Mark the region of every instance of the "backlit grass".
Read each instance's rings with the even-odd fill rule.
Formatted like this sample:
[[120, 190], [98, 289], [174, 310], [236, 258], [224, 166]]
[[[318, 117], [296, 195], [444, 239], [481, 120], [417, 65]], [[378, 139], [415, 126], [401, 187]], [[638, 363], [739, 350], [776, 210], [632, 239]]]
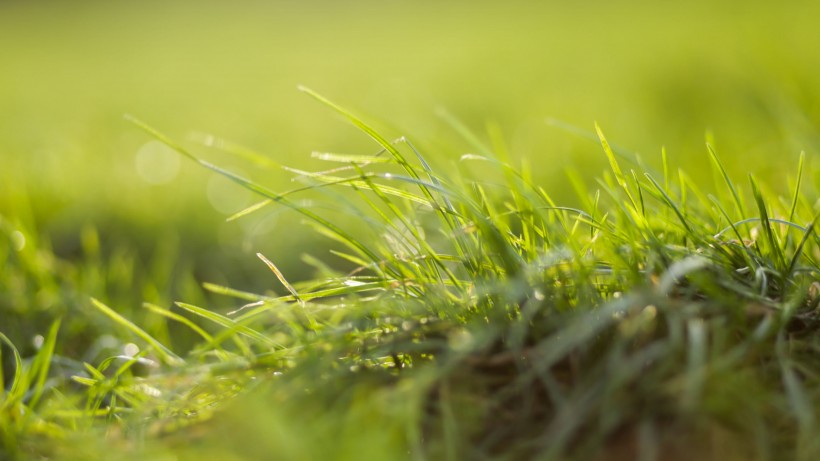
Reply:
[[[600, 126], [593, 131], [610, 166], [593, 184], [570, 176], [577, 196], [572, 207], [552, 198], [549, 188], [534, 181], [530, 167], [514, 165], [499, 131], [474, 135], [452, 116], [445, 116], [466, 147], [456, 163], [436, 166], [411, 138], [389, 139], [352, 113], [308, 89], [301, 88], [376, 142], [372, 153], [317, 153], [328, 167], [310, 171], [278, 164], [296, 179], [290, 191], [279, 191], [210, 163], [146, 123], [132, 118], [134, 124], [183, 155], [254, 193], [259, 202], [234, 216], [238, 220], [271, 208], [288, 208], [333, 244], [332, 254], [303, 253], [315, 276], [305, 281], [291, 281], [275, 255], [259, 253], [259, 271], [270, 271], [270, 290], [257, 294], [206, 282], [201, 290], [230, 298], [230, 308], [212, 307], [196, 283], [188, 289], [190, 296], [172, 305], [144, 304], [142, 309], [116, 305], [117, 294], [89, 299], [78, 294], [106, 288], [128, 264], [114, 261], [62, 262], [40, 246], [23, 224], [3, 219], [0, 251], [9, 263], [3, 281], [9, 307], [50, 295], [65, 308], [46, 331], [24, 331], [28, 310], [0, 326], [6, 389], [0, 400], [0, 432], [4, 457], [16, 459], [132, 459], [816, 459], [820, 451], [815, 435], [820, 402], [817, 353], [818, 252], [816, 192], [802, 180], [813, 172], [804, 155], [792, 154], [794, 172], [788, 188], [773, 190], [753, 175], [738, 180], [725, 170], [721, 154], [708, 144], [701, 154], [715, 177], [715, 187], [703, 190], [686, 172], [673, 170], [664, 151], [655, 170], [629, 154], [614, 151]], [[71, 340], [90, 324], [107, 342], [78, 345]], [[85, 251], [93, 255], [94, 235], [89, 230]]]

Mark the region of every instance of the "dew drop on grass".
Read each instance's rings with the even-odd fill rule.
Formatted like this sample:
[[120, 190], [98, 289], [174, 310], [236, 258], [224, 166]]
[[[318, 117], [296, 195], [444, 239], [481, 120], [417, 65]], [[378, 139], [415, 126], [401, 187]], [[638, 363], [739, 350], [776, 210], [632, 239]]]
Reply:
[[137, 172], [142, 179], [147, 182], [154, 185], [159, 185], [169, 183], [176, 177], [180, 170], [180, 156], [171, 148], [159, 141], [154, 140], [146, 143], [138, 149], [135, 158], [135, 165]]
[[33, 345], [37, 351], [38, 350], [43, 346], [45, 340], [44, 336], [38, 334], [37, 336], [36, 334], [32, 340]]

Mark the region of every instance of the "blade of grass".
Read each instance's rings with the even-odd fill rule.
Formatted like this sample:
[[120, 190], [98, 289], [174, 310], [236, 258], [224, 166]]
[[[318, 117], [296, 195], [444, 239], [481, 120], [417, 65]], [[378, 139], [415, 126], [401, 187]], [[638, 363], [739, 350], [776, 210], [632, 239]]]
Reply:
[[393, 161], [389, 157], [365, 155], [342, 154], [326, 152], [312, 152], [311, 157], [316, 158], [320, 160], [332, 162], [351, 163], [362, 165], [374, 163], [385, 163]]
[[146, 302], [143, 303], [143, 307], [157, 314], [178, 322], [188, 327], [204, 339], [207, 343], [213, 343], [213, 337], [197, 325], [187, 318], [160, 306]]
[[781, 273], [786, 269], [785, 256], [781, 247], [777, 244], [764, 199], [759, 187], [754, 177], [750, 173], [749, 178], [752, 189], [753, 196], [757, 204], [760, 215], [761, 223], [769, 245], [769, 250], [775, 258], [776, 267]]
[[185, 361], [138, 326], [95, 298], [91, 298], [92, 305], [119, 325], [127, 329], [153, 347], [162, 360], [168, 364], [174, 366], [183, 364]]
[[694, 237], [696, 236], [680, 209], [666, 192], [649, 173], [645, 173], [645, 177], [647, 177], [653, 185], [657, 191], [661, 194], [665, 203], [674, 211], [681, 223], [688, 233]]
[[270, 168], [283, 168], [280, 164], [271, 159], [267, 156], [248, 148], [210, 134], [200, 133], [194, 133], [191, 138], [204, 146], [216, 149], [225, 153], [231, 154], [249, 161], [257, 165]]
[[797, 206], [800, 195], [801, 184], [802, 180], [804, 166], [805, 156], [805, 151], [802, 151], [799, 157], [798, 168], [795, 188], [788, 216], [788, 221], [793, 221], [794, 216]]
[[24, 372], [22, 359], [18, 350], [10, 339], [0, 331], [0, 348], [4, 342], [12, 351], [15, 367], [15, 371], [12, 380], [11, 386], [8, 392], [0, 385], [0, 391], [0, 416], [10, 407], [22, 400], [25, 393], [23, 382], [23, 376]]
[[35, 408], [43, 393], [54, 353], [57, 337], [61, 323], [61, 319], [57, 319], [52, 324], [47, 335], [44, 340], [42, 345], [35, 358], [33, 369], [37, 370], [37, 375], [32, 396], [29, 402], [29, 407]]
[[595, 126], [596, 132], [599, 138], [600, 142], [609, 162], [612, 171], [618, 184], [624, 191], [632, 206], [633, 210], [638, 213], [638, 207], [629, 189], [627, 180], [622, 171], [611, 147], [604, 135], [600, 127], [596, 121]]
[[275, 264], [267, 258], [261, 253], [257, 252], [256, 256], [265, 263], [268, 267], [275, 275], [280, 282], [291, 294], [295, 300], [304, 305], [304, 300], [301, 298], [296, 290], [287, 280]]
[[299, 84], [298, 90], [307, 94], [338, 113], [369, 136], [388, 152], [398, 164], [402, 166], [405, 171], [416, 179], [419, 179], [417, 172], [407, 161], [401, 153], [397, 150], [395, 146], [382, 136], [375, 130], [349, 111], [312, 90]]
[[734, 184], [720, 159], [711, 144], [707, 143], [706, 145], [711, 159], [716, 167], [717, 167], [725, 182], [729, 189], [735, 204], [738, 216], [742, 218], [745, 214], [744, 208], [740, 197]]
[[181, 302], [175, 302], [177, 306], [189, 312], [226, 328], [230, 330], [254, 340], [266, 346], [283, 350], [284, 346], [274, 341], [270, 338], [259, 332], [245, 325], [216, 313], [194, 305]]
[[231, 180], [249, 190], [286, 206], [314, 221], [354, 247], [373, 262], [378, 261], [378, 256], [364, 244], [336, 225], [308, 210], [290, 201], [283, 196], [231, 172], [210, 163], [197, 157], [167, 136], [138, 119], [126, 114], [126, 119], [182, 155], [219, 174]]
[[816, 214], [811, 223], [807, 226], [805, 231], [798, 245], [795, 250], [793, 255], [788, 265], [785, 275], [788, 277], [792, 276], [796, 266], [799, 258], [803, 252], [804, 247], [806, 243], [814, 232], [815, 225], [820, 217], [820, 213]]

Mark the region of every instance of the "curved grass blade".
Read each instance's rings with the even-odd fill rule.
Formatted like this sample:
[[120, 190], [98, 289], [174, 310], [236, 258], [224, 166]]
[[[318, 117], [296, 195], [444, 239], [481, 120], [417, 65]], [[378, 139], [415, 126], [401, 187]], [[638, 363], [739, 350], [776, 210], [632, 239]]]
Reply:
[[475, 135], [475, 133], [470, 129], [460, 120], [444, 108], [442, 107], [436, 110], [436, 114], [466, 141], [483, 154], [492, 157], [494, 155], [491, 149]]
[[364, 155], [342, 154], [326, 152], [312, 152], [311, 157], [316, 158], [320, 160], [333, 162], [350, 163], [359, 164], [359, 166], [374, 163], [387, 163], [393, 161], [390, 158], [381, 156]]
[[157, 314], [176, 321], [188, 327], [200, 336], [207, 342], [213, 344], [214, 338], [200, 327], [187, 318], [160, 306], [148, 302], [143, 303], [143, 307]]
[[335, 234], [341, 239], [348, 242], [364, 255], [372, 261], [378, 261], [378, 256], [360, 241], [332, 223], [310, 211], [290, 201], [282, 195], [244, 178], [234, 173], [212, 164], [197, 157], [167, 136], [143, 122], [133, 116], [127, 115], [126, 119], [182, 155], [219, 174], [229, 179], [245, 188], [290, 208], [323, 226], [329, 231]]
[[[11, 340], [4, 334], [0, 331], [0, 343], [5, 343], [11, 350], [13, 355], [15, 366], [15, 370], [11, 386], [8, 392], [4, 392], [4, 390], [0, 385], [0, 397], [2, 397], [2, 401], [0, 401], [0, 413], [22, 400], [25, 390], [23, 387], [23, 376], [24, 372], [22, 359], [17, 349]], [[2, 378], [2, 374], [0, 371], [0, 378]], [[1, 386], [3, 381], [0, 381]]]
[[671, 198], [655, 179], [648, 173], [645, 173], [645, 175], [650, 181], [663, 198], [664, 202], [673, 210], [688, 233], [694, 236], [694, 234], [685, 217], [679, 208], [674, 202]]
[[417, 176], [415, 169], [411, 166], [400, 152], [388, 141], [375, 130], [349, 111], [340, 106], [305, 86], [299, 85], [298, 90], [307, 94], [337, 112], [358, 128], [368, 135], [389, 153], [399, 165], [401, 165], [407, 172], [415, 177]]
[[799, 195], [801, 187], [804, 166], [805, 158], [805, 151], [801, 152], [799, 159], [797, 175], [795, 188], [791, 205], [788, 217], [788, 221], [792, 221], [794, 216], [799, 199]]
[[191, 313], [215, 323], [237, 333], [247, 337], [269, 347], [283, 349], [284, 346], [274, 341], [270, 338], [259, 332], [236, 321], [216, 313], [197, 306], [181, 302], [175, 302], [177, 306]]
[[798, 260], [803, 251], [805, 244], [813, 233], [815, 226], [817, 222], [820, 217], [820, 213], [815, 215], [812, 221], [807, 227], [802, 238], [797, 247], [790, 261], [786, 271], [786, 276], [791, 276], [793, 273], [796, 266]]
[[303, 304], [304, 302], [296, 290], [287, 280], [275, 264], [267, 258], [261, 253], [257, 252], [256, 256], [265, 263], [268, 267], [275, 275], [280, 282], [291, 294], [294, 298], [298, 302]]
[[[718, 237], [735, 227], [746, 224], [754, 222], [762, 222], [762, 218], [758, 217], [752, 217], [754, 218], [749, 218], [738, 221], [729, 226], [723, 229], [714, 236]], [[807, 231], [807, 227], [802, 226], [793, 222], [787, 221], [782, 219], [774, 218], [768, 218], [769, 223], [775, 223], [780, 224], [791, 227], [805, 233]]]
[[210, 292], [221, 295], [228, 296], [252, 302], [263, 301], [272, 301], [277, 298], [272, 297], [239, 290], [208, 282], [204, 282], [202, 285], [204, 289]]
[[736, 188], [724, 166], [711, 144], [707, 143], [707, 149], [713, 162], [717, 167], [729, 189], [734, 201], [738, 215], [741, 217], [745, 216], [744, 208], [741, 200]]
[[95, 298], [91, 298], [91, 302], [97, 309], [110, 318], [116, 323], [126, 328], [152, 346], [163, 361], [170, 365], [182, 365], [185, 361], [142, 329], [106, 305]]
[[282, 168], [282, 165], [266, 156], [251, 149], [237, 144], [227, 140], [210, 134], [200, 133], [195, 133], [192, 137], [194, 141], [198, 142], [204, 146], [212, 148], [228, 154], [230, 154], [264, 167]]
[[[314, 173], [291, 168], [287, 170], [299, 175], [320, 180], [323, 184], [336, 184], [368, 190], [373, 190], [373, 186], [364, 178], [381, 177], [379, 174], [365, 174], [354, 177], [346, 177], [348, 178], [324, 175], [320, 173]], [[386, 194], [396, 196], [432, 208], [436, 208], [436, 205], [428, 199], [423, 198], [410, 193], [403, 190], [383, 185], [379, 185], [379, 189]], [[429, 184], [420, 182], [416, 184]]]
[[57, 336], [61, 325], [61, 319], [58, 319], [53, 322], [43, 343], [34, 360], [33, 369], [37, 370], [37, 376], [32, 396], [28, 404], [31, 407], [35, 407], [44, 392], [45, 386], [55, 349]]
[[753, 176], [750, 173], [749, 178], [752, 189], [753, 196], [758, 207], [760, 215], [761, 223], [769, 245], [769, 249], [775, 258], [776, 268], [781, 271], [786, 270], [785, 258], [783, 250], [777, 243], [768, 213], [764, 199], [757, 183]]

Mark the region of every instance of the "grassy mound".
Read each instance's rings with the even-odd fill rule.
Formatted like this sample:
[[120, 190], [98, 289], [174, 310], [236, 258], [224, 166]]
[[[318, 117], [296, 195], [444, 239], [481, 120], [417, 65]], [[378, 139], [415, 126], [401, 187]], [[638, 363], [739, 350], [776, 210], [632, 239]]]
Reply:
[[[291, 284], [272, 258], [258, 254], [280, 284], [280, 294], [254, 294], [206, 283], [203, 289], [236, 299], [230, 313], [198, 306], [201, 293], [191, 287], [192, 299], [169, 306], [145, 304], [144, 324], [105, 300], [63, 298], [65, 316], [27, 348], [19, 344], [26, 322], [23, 313], [2, 326], [5, 391], [0, 398], [0, 454], [9, 459], [660, 459], [818, 459], [820, 444], [814, 436], [820, 397], [817, 327], [820, 293], [815, 198], [801, 188], [803, 156], [789, 194], [777, 195], [749, 175], [747, 191], [729, 177], [712, 147], [707, 151], [721, 194], [707, 195], [683, 172], [670, 172], [664, 154], [660, 173], [610, 146], [599, 128], [597, 133], [612, 168], [592, 188], [574, 179], [579, 206], [561, 206], [530, 178], [529, 170], [512, 167], [499, 136], [487, 147], [455, 120], [451, 123], [471, 146], [454, 171], [433, 168], [408, 139], [389, 141], [352, 114], [304, 88], [371, 137], [382, 149], [374, 155], [316, 154], [335, 165], [326, 171], [310, 172], [287, 167], [302, 184], [280, 193], [206, 162], [140, 121], [133, 122], [182, 154], [259, 195], [261, 202], [233, 216], [234, 220], [267, 207], [289, 207], [337, 245], [332, 254], [351, 268], [343, 272], [314, 257], [305, 260], [316, 268], [314, 280]], [[52, 287], [43, 294], [78, 293], [116, 281], [116, 264], [67, 267], [34, 242], [20, 224], [3, 220], [0, 252], [9, 263], [2, 292], [10, 305], [26, 304], [33, 290], [25, 284]], [[91, 319], [110, 344], [75, 344], [71, 340], [79, 314]], [[470, 173], [470, 165], [480, 165], [481, 177]]]

